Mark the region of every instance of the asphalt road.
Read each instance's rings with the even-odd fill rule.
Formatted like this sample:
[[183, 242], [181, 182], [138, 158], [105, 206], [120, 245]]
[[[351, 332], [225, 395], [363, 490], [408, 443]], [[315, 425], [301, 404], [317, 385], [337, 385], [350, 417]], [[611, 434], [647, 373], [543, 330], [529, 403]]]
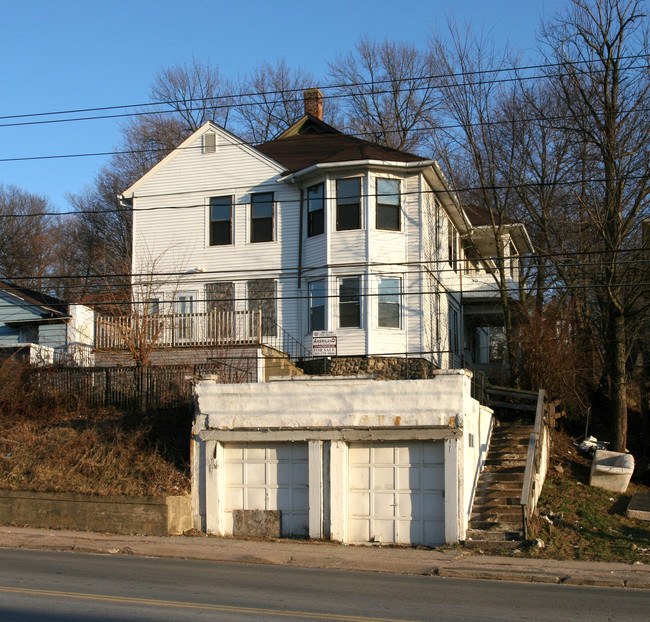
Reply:
[[185, 560], [0, 549], [0, 618], [2, 622], [17, 621], [62, 622], [118, 620], [194, 621], [327, 620], [352, 621], [391, 620], [479, 620], [483, 621], [524, 620], [590, 620], [648, 620], [650, 613], [650, 591], [447, 579], [436, 577], [305, 569], [262, 565], [217, 563]]

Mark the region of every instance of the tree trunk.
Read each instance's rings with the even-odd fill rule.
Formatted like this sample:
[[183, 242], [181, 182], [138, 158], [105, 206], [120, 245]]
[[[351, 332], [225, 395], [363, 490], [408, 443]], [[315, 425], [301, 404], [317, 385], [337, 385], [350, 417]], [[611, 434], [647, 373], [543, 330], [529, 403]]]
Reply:
[[609, 338], [606, 344], [605, 355], [611, 383], [611, 392], [610, 396], [613, 434], [611, 449], [618, 452], [625, 452], [627, 441], [627, 411], [626, 388], [626, 351], [625, 318], [616, 310], [611, 310], [609, 320]]

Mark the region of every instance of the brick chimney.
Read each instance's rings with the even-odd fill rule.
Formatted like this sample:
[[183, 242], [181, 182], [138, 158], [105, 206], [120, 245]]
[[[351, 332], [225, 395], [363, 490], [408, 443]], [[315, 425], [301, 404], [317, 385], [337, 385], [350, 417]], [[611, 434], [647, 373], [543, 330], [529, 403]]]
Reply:
[[323, 120], [323, 95], [319, 88], [311, 88], [304, 91], [304, 107], [305, 113], [316, 117], [320, 120]]

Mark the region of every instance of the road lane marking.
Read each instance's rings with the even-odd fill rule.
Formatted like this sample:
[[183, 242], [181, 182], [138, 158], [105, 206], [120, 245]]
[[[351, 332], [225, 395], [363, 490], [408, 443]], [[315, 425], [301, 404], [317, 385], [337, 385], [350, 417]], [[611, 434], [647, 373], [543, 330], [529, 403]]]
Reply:
[[116, 603], [168, 607], [208, 610], [238, 613], [261, 614], [289, 617], [299, 617], [323, 620], [332, 620], [344, 622], [418, 622], [413, 620], [386, 618], [381, 618], [335, 614], [315, 613], [285, 610], [277, 610], [234, 606], [205, 604], [197, 603], [115, 596], [96, 594], [67, 592], [38, 589], [0, 586], [0, 592], [29, 595], [68, 598], [73, 599], [102, 601]]

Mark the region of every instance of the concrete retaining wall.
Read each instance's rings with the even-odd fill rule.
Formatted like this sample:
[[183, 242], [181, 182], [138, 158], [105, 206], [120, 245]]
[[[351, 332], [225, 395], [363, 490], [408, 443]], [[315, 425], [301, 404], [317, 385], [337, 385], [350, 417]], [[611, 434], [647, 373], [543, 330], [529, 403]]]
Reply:
[[39, 528], [50, 528], [105, 532], [121, 534], [134, 534], [162, 536], [180, 534], [192, 528], [192, 518], [190, 496], [150, 497], [115, 496], [100, 497], [69, 493], [45, 493], [22, 491], [0, 491], [0, 524], [26, 525]]

